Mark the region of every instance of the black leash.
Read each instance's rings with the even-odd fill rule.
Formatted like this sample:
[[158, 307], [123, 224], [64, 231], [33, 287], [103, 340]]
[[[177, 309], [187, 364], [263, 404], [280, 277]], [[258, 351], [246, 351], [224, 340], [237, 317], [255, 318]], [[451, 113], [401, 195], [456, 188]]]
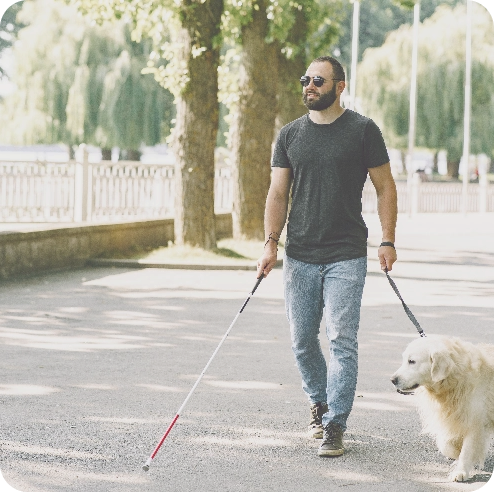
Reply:
[[413, 314], [404, 301], [395, 283], [388, 274], [388, 270], [386, 266], [385, 273], [391, 286], [401, 302], [405, 311], [409, 318], [415, 326], [421, 337], [425, 337], [426, 336], [423, 330]]

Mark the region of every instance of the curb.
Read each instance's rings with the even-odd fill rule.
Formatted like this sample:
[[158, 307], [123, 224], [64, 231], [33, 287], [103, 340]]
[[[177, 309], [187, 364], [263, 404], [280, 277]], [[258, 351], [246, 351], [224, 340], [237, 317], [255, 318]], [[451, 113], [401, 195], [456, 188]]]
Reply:
[[[209, 264], [177, 263], [152, 262], [144, 260], [120, 259], [100, 259], [96, 258], [87, 260], [86, 265], [96, 267], [109, 267], [132, 268], [152, 268], [175, 269], [200, 270], [246, 270], [253, 271], [257, 270], [256, 264], [249, 262], [229, 265], [217, 263]], [[283, 259], [278, 259], [275, 268], [280, 268], [283, 264]]]

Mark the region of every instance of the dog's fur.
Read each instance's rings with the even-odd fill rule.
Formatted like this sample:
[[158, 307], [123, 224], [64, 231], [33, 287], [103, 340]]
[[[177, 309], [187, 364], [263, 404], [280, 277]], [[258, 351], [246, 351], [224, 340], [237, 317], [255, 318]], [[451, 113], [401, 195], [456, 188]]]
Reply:
[[399, 392], [408, 393], [415, 391], [424, 432], [435, 436], [439, 451], [447, 457], [457, 460], [449, 478], [454, 481], [464, 481], [471, 477], [475, 465], [482, 469], [494, 429], [494, 345], [477, 345], [454, 338], [439, 336], [429, 336], [417, 339], [410, 343], [403, 354], [403, 363], [391, 379]]

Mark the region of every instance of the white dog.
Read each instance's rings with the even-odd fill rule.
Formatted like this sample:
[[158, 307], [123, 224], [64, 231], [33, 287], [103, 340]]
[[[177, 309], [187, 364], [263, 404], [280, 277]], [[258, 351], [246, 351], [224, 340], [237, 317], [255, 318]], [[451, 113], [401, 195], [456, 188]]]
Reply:
[[472, 476], [472, 471], [477, 464], [482, 469], [494, 429], [494, 345], [477, 345], [454, 338], [439, 336], [428, 336], [424, 338], [419, 338], [410, 343], [403, 354], [403, 363], [391, 379], [399, 392], [410, 393], [416, 389], [417, 403], [423, 426], [423, 431], [436, 437], [437, 446], [442, 454], [457, 461], [449, 479], [462, 482]]

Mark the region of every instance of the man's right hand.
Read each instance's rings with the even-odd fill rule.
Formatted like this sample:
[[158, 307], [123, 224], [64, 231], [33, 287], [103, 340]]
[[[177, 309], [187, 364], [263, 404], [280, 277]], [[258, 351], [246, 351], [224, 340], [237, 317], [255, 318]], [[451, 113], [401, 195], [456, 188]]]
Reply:
[[277, 260], [277, 244], [273, 241], [269, 241], [265, 246], [263, 255], [258, 259], [257, 266], [257, 279], [261, 276], [262, 272], [266, 278], [270, 271], [275, 267]]

